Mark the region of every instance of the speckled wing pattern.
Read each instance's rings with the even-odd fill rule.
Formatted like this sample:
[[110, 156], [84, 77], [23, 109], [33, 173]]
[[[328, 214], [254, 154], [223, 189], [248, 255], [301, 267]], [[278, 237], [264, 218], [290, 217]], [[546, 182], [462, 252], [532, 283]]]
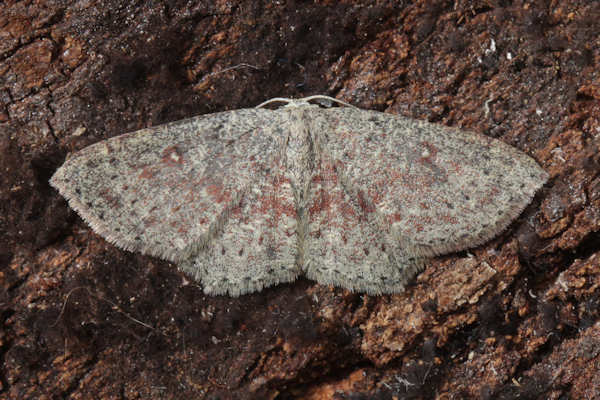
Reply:
[[257, 108], [210, 114], [118, 136], [88, 147], [71, 156], [50, 181], [97, 233], [122, 248], [164, 258], [178, 264], [181, 269], [203, 284], [205, 293], [237, 295], [253, 292], [277, 283], [293, 281], [301, 273], [324, 284], [332, 284], [373, 294], [401, 292], [409, 279], [422, 267], [428, 257], [473, 247], [492, 238], [516, 218], [547, 179], [547, 175], [529, 156], [495, 139], [429, 123], [351, 107], [322, 108], [300, 98], [277, 110]]
[[295, 266], [297, 247], [296, 218], [293, 198], [279, 170], [275, 169], [282, 144], [284, 124], [273, 126], [273, 112], [265, 109], [244, 109], [188, 119], [115, 137], [92, 145], [74, 154], [54, 175], [51, 182], [96, 232], [121, 248], [160, 257], [177, 263], [195, 278], [203, 282], [208, 293], [229, 293], [234, 295], [262, 289], [265, 281], [271, 284], [293, 280], [300, 273]]
[[306, 118], [312, 125], [311, 131], [321, 133], [322, 150], [320, 171], [313, 179], [313, 202], [310, 210], [310, 232], [307, 238], [308, 262], [305, 267], [308, 276], [316, 280], [371, 293], [387, 293], [401, 291], [409, 278], [415, 274], [429, 257], [474, 247], [487, 241], [503, 230], [519, 215], [549, 176], [532, 158], [505, 143], [485, 136], [394, 115], [345, 107], [319, 110]]

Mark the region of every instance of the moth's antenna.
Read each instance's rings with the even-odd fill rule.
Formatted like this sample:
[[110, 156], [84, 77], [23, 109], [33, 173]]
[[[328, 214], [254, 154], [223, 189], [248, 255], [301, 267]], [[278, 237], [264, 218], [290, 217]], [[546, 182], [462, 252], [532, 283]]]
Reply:
[[350, 104], [335, 98], [329, 96], [323, 95], [315, 95], [307, 97], [298, 99], [282, 98], [279, 97], [268, 100], [255, 107], [260, 108], [265, 106], [271, 103], [275, 102], [296, 103], [307, 103], [312, 100], [316, 100], [321, 99], [330, 101], [349, 107], [358, 108]]
[[288, 98], [284, 98], [276, 97], [278, 98], [273, 98], [266, 101], [256, 106], [255, 108], [260, 108], [265, 106], [271, 103], [276, 102], [280, 102], [291, 103], [295, 101], [297, 101], [296, 100]]

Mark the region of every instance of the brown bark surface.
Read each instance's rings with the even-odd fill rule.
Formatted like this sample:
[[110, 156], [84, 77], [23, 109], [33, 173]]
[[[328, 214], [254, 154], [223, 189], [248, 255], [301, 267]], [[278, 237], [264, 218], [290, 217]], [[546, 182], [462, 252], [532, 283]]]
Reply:
[[[587, 1], [292, 1], [38, 1], [0, 2], [0, 395], [0, 399], [102, 398], [235, 399], [330, 399], [573, 398], [600, 399], [600, 37], [600, 3]], [[469, 129], [501, 139], [533, 156], [552, 177], [523, 214], [498, 238], [471, 251], [434, 259], [403, 295], [367, 296], [302, 280], [238, 298], [210, 297], [169, 263], [117, 249], [92, 232], [47, 182], [69, 152], [122, 133], [199, 114], [253, 106], [272, 97], [297, 97], [325, 93], [358, 106]]]

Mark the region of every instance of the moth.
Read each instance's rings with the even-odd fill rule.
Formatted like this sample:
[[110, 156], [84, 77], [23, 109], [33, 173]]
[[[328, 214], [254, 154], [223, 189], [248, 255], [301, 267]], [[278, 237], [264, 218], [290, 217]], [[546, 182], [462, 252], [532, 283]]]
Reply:
[[[133, 132], [96, 143], [72, 155], [56, 172], [50, 182], [96, 233], [120, 248], [169, 260], [200, 283], [207, 294], [239, 296], [282, 282], [290, 282], [302, 274], [323, 284], [331, 284], [371, 294], [400, 293], [430, 257], [474, 247], [493, 238], [515, 220], [549, 176], [530, 156], [500, 141], [479, 134], [385, 113], [359, 109], [342, 102], [343, 107], [323, 107], [312, 102], [326, 96], [314, 96], [301, 99], [274, 99], [253, 108], [204, 115]], [[271, 110], [264, 105], [282, 101], [284, 106]]]

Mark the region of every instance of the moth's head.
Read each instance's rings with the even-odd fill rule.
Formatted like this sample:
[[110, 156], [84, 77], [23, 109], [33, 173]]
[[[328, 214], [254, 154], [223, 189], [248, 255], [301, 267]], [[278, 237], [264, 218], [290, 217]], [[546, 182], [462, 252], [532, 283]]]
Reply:
[[282, 107], [287, 108], [304, 108], [309, 107], [313, 108], [321, 106], [319, 103], [315, 104], [309, 102], [308, 98], [303, 98], [299, 99], [287, 99], [290, 101]]

